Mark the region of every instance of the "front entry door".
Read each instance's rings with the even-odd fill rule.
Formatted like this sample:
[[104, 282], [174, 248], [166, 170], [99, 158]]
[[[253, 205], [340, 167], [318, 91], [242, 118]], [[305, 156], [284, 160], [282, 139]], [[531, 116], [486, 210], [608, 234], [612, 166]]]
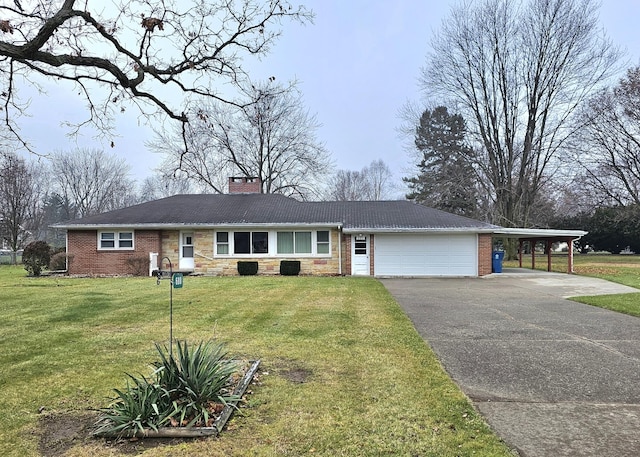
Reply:
[[179, 269], [184, 270], [193, 270], [195, 266], [194, 261], [194, 236], [193, 232], [181, 232], [180, 241], [180, 248]]
[[353, 235], [352, 240], [352, 275], [370, 275], [369, 246], [369, 235]]

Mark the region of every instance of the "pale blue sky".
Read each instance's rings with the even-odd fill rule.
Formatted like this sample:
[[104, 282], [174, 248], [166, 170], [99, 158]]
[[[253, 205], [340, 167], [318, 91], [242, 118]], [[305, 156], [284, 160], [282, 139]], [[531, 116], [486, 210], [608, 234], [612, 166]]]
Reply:
[[[357, 170], [377, 159], [383, 159], [392, 169], [399, 181], [412, 162], [397, 131], [401, 122], [397, 113], [408, 100], [417, 101], [421, 98], [417, 82], [425, 58], [432, 33], [447, 15], [454, 1], [410, 0], [379, 1], [371, 0], [308, 0], [302, 2], [316, 13], [315, 24], [304, 26], [294, 23], [284, 23], [283, 35], [270, 54], [260, 62], [247, 62], [256, 78], [274, 76], [282, 82], [297, 78], [306, 105], [322, 125], [317, 134], [332, 154], [338, 168]], [[31, 120], [23, 124], [25, 132], [39, 151], [45, 153], [54, 149], [71, 150], [76, 144], [65, 137], [65, 130], [59, 127], [59, 120], [74, 116], [75, 111], [82, 109], [82, 104], [61, 93], [50, 93], [48, 98], [34, 99]], [[640, 55], [640, 2], [636, 0], [603, 0], [600, 12], [602, 26], [616, 44], [627, 48], [629, 65], [638, 64]], [[145, 177], [159, 164], [161, 157], [146, 150], [143, 142], [152, 138], [150, 129], [139, 125], [134, 112], [130, 111], [122, 117], [118, 125], [119, 138], [113, 151], [122, 156], [131, 164], [138, 179]], [[109, 145], [96, 142], [88, 134], [78, 139], [78, 145], [110, 149]]]

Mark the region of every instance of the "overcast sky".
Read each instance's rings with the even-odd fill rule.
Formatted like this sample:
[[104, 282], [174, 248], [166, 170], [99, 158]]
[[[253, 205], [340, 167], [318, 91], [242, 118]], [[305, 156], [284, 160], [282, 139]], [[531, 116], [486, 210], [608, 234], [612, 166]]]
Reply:
[[[317, 134], [331, 153], [338, 168], [358, 170], [376, 159], [382, 159], [389, 165], [399, 181], [412, 162], [397, 131], [401, 123], [398, 113], [407, 101], [420, 101], [420, 93], [417, 81], [428, 50], [429, 40], [456, 1], [416, 0], [307, 0], [301, 2], [316, 13], [315, 24], [305, 26], [295, 23], [285, 23], [282, 36], [269, 55], [260, 62], [246, 61], [256, 79], [274, 76], [279, 82], [297, 79], [306, 105], [322, 125]], [[108, 144], [100, 144], [89, 135], [78, 138], [77, 143], [68, 139], [59, 121], [76, 117], [83, 105], [65, 93], [51, 91], [48, 97], [34, 100], [31, 111], [33, 118], [22, 123], [24, 132], [40, 153], [72, 149], [78, 146], [111, 149]], [[631, 66], [640, 63], [640, 2], [636, 0], [603, 0], [600, 15], [602, 26], [613, 41], [627, 50], [627, 58]], [[127, 159], [139, 180], [151, 174], [162, 157], [145, 149], [144, 142], [153, 138], [150, 129], [139, 125], [134, 112], [130, 111], [120, 118], [117, 131], [122, 136], [116, 140], [113, 152]]]

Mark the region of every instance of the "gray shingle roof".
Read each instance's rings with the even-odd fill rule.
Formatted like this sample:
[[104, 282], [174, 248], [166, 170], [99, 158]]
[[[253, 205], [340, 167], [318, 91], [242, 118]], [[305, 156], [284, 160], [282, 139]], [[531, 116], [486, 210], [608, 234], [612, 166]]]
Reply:
[[263, 225], [304, 224], [315, 224], [322, 225], [341, 224], [345, 230], [372, 229], [393, 231], [420, 230], [454, 230], [485, 231], [498, 228], [490, 224], [404, 201], [313, 202], [301, 202], [281, 195], [271, 194], [199, 194], [195, 195], [178, 195], [64, 223], [58, 224], [60, 228], [77, 229], [99, 227], [129, 227], [146, 226], [151, 227], [184, 226]]

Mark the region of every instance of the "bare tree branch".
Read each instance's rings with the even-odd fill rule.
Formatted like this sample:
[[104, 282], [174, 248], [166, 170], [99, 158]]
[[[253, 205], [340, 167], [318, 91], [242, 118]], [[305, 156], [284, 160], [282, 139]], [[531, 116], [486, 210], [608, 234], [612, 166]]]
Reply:
[[[74, 1], [23, 0], [21, 8], [6, 5], [0, 6], [0, 65], [5, 123], [24, 146], [29, 146], [19, 131], [17, 118], [26, 111], [18, 96], [18, 91], [27, 91], [33, 75], [38, 74], [53, 81], [69, 82], [80, 87], [80, 95], [88, 102], [90, 115], [86, 122], [92, 124], [106, 136], [111, 132], [114, 116], [124, 103], [133, 103], [151, 120], [157, 120], [158, 113], [182, 124], [189, 122], [187, 114], [192, 103], [202, 104], [202, 99], [238, 105], [242, 104], [222, 86], [240, 86], [249, 79], [242, 65], [242, 56], [265, 54], [280, 34], [279, 26], [284, 19], [310, 23], [313, 14], [302, 7], [294, 8], [284, 0], [273, 0], [265, 3], [255, 0], [115, 0], [94, 3]], [[26, 83], [24, 87], [16, 87], [17, 75]]]

